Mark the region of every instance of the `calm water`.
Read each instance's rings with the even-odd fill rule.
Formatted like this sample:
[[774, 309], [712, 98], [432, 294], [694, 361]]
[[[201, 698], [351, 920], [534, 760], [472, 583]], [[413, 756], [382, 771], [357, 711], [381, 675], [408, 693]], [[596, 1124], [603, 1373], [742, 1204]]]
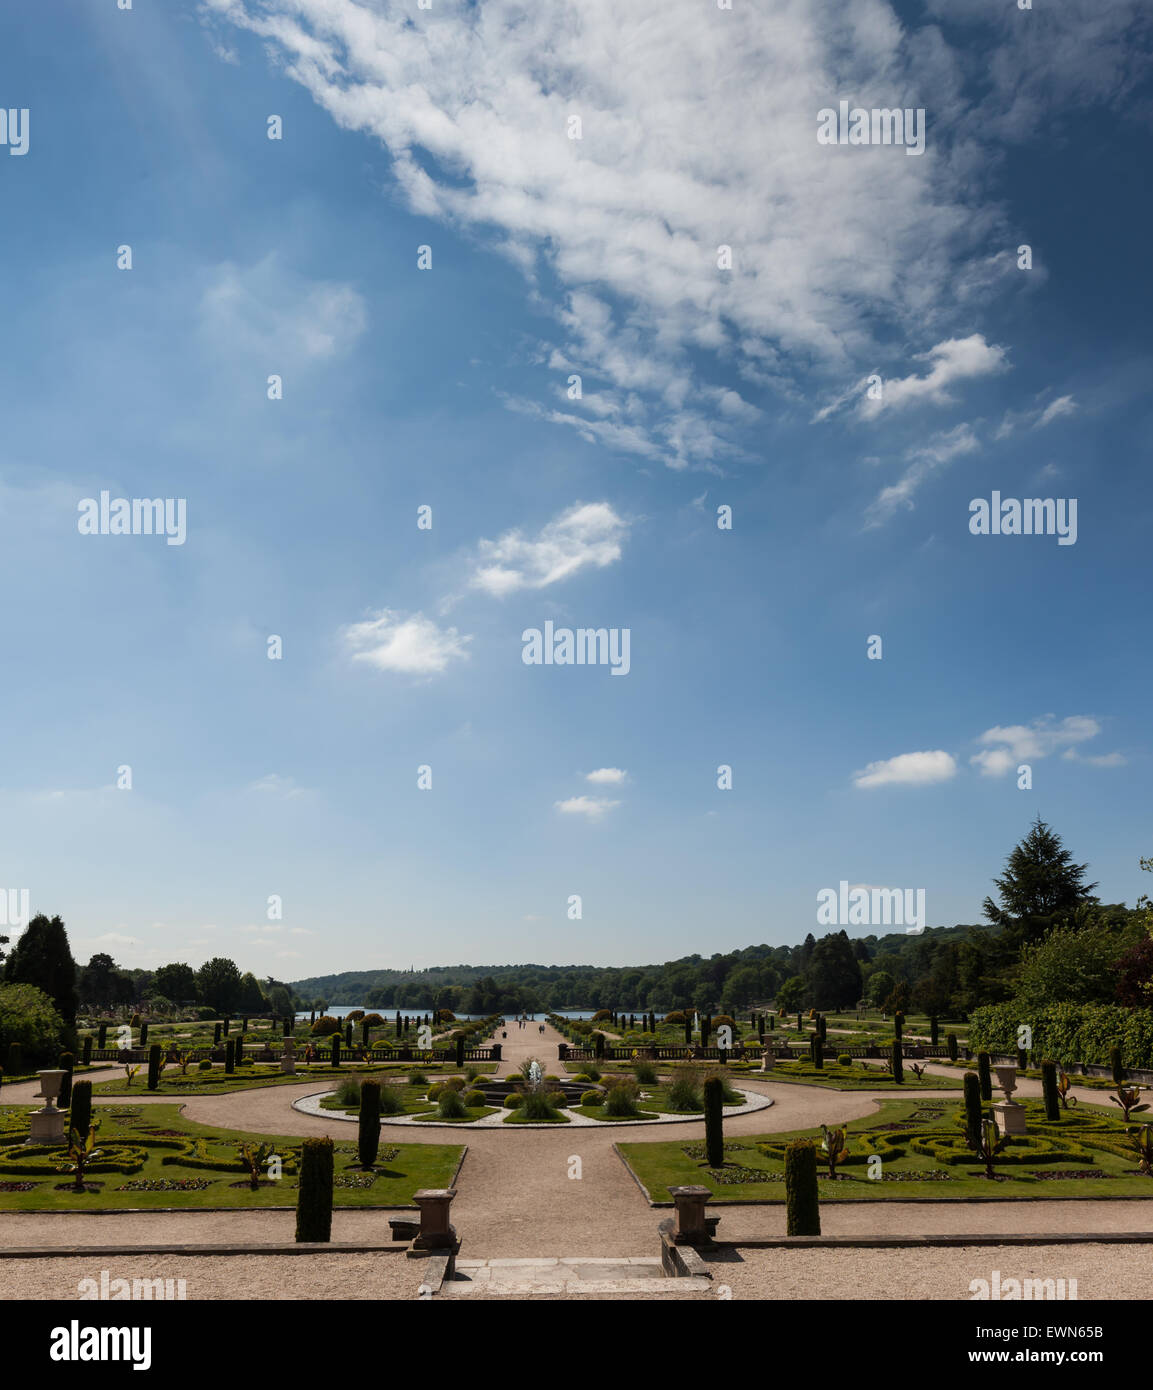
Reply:
[[[330, 1017], [342, 1018], [361, 1007], [367, 1012], [379, 1012], [387, 1021], [395, 1017], [396, 1007], [371, 1010], [359, 1005], [346, 1005], [344, 1006], [332, 1006], [326, 1011]], [[584, 1010], [569, 1009], [557, 1011], [561, 1016], [572, 1019], [590, 1019], [596, 1011], [588, 1009]], [[483, 1017], [483, 1015], [459, 1013], [455, 1016], [461, 1020], [469, 1021]], [[414, 1010], [411, 1006], [399, 1010], [403, 1014], [432, 1012], [428, 1010]], [[304, 1011], [296, 1015], [297, 1019], [307, 1020], [311, 1011]], [[544, 1012], [536, 1014], [537, 1020], [543, 1020]]]

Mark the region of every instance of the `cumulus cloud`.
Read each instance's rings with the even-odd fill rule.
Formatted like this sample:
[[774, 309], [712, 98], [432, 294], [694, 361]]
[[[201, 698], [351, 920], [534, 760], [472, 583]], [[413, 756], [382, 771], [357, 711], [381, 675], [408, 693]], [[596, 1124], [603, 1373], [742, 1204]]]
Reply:
[[370, 665], [379, 670], [418, 676], [429, 676], [442, 673], [454, 662], [468, 659], [467, 644], [473, 639], [461, 635], [455, 627], [442, 628], [419, 612], [408, 617], [384, 608], [369, 619], [346, 627], [342, 633], [345, 650], [352, 660]]
[[925, 785], [949, 780], [956, 774], [957, 766], [954, 757], [941, 749], [902, 754], [886, 760], [872, 762], [853, 775], [854, 786], [862, 788], [890, 785]]
[[1006, 370], [1008, 366], [1005, 348], [987, 343], [982, 333], [975, 333], [964, 339], [950, 339], [940, 342], [924, 354], [917, 354], [913, 360], [929, 362], [926, 373], [884, 380], [880, 396], [874, 399], [861, 392], [859, 413], [868, 420], [874, 418], [884, 411], [900, 410], [917, 404], [949, 405], [955, 401], [954, 387], [960, 383]]
[[562, 814], [583, 816], [590, 821], [598, 821], [610, 811], [619, 805], [619, 801], [603, 798], [595, 798], [582, 795], [554, 802], [555, 809]]
[[586, 774], [586, 781], [596, 784], [617, 785], [623, 784], [626, 780], [626, 774], [623, 769], [615, 768], [602, 768]]
[[1060, 750], [1065, 759], [1107, 767], [1123, 765], [1126, 760], [1118, 753], [1084, 756], [1079, 753], [1077, 746], [1097, 737], [1101, 731], [1101, 724], [1091, 716], [1070, 716], [1058, 721], [1051, 713], [1025, 725], [995, 726], [983, 732], [975, 741], [983, 747], [968, 760], [985, 776], [998, 777], [1014, 771], [1020, 763], [1040, 760]]
[[588, 504], [577, 503], [542, 528], [535, 537], [527, 537], [518, 529], [510, 530], [494, 541], [481, 539], [469, 581], [471, 587], [498, 597], [523, 589], [541, 589], [568, 578], [587, 568], [606, 568], [620, 559], [628, 525], [607, 502]]

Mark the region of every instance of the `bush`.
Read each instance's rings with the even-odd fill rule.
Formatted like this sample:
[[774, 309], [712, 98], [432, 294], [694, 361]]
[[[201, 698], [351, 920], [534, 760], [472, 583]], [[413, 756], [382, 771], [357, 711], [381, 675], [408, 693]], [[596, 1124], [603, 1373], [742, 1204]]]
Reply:
[[951, 1062], [955, 1062], [958, 1060], [959, 1052], [958, 1042], [955, 1034], [951, 1032], [946, 1035], [946, 1042], [948, 1057]]
[[838, 1065], [848, 1068], [852, 1067], [853, 1063], [853, 1058], [847, 1054], [842, 1054], [837, 1057]]
[[334, 1142], [327, 1138], [304, 1138], [301, 1149], [295, 1242], [329, 1242], [331, 1235], [334, 1168]]
[[409, 1072], [407, 1077], [409, 1084], [416, 1085], [427, 1085], [428, 1079], [424, 1073], [417, 1069]]
[[646, 1085], [655, 1085], [658, 1081], [658, 1073], [656, 1068], [650, 1061], [637, 1061], [634, 1065], [633, 1070], [637, 1082]]
[[711, 1020], [711, 1027], [713, 1031], [722, 1026], [730, 1026], [736, 1034], [736, 1023], [733, 1017], [727, 1014], [719, 1014]]
[[977, 1064], [982, 1102], [992, 1101], [991, 1061], [989, 1052], [981, 1049], [977, 1054]]
[[[1061, 1058], [1065, 1061], [1108, 1066], [1112, 1047], [1119, 1046], [1122, 1056], [1122, 1065], [1129, 1068], [1143, 1068], [1153, 1065], [1153, 1009], [1121, 1007], [1117, 1005], [1062, 1003], [1031, 1008], [1026, 1016], [1033, 1030], [1033, 1056]], [[976, 1008], [970, 1017], [970, 1045], [1011, 1056], [1016, 1049], [1017, 1029], [1022, 1017], [1022, 1005], [1010, 1002]]]
[[581, 1079], [590, 1081], [594, 1083], [600, 1082], [602, 1078], [602, 1072], [594, 1065], [585, 1064], [581, 1075]]
[[486, 1098], [483, 1092], [476, 1089], [467, 1091], [464, 1095], [464, 1103], [466, 1107], [470, 1109], [484, 1107], [486, 1104]]
[[65, 1072], [56, 1105], [61, 1109], [66, 1109], [70, 1107], [73, 1079], [73, 1071], [75, 1063], [74, 1055], [70, 1052], [61, 1053], [58, 1065]]
[[204, 1059], [199, 1062], [198, 1067], [199, 1071], [203, 1072], [212, 1070], [212, 1063], [209, 1059]]
[[82, 1064], [86, 1066], [91, 1066], [93, 1046], [93, 1040], [90, 1034], [83, 1039], [82, 1048]]
[[1043, 1060], [1041, 1065], [1043, 1097], [1046, 1117], [1047, 1121], [1054, 1122], [1060, 1119], [1059, 1093], [1057, 1087], [1057, 1066], [1055, 1061], [1049, 1060]]
[[524, 1098], [523, 1094], [517, 1091], [513, 1091], [505, 1098], [505, 1106], [511, 1110], [517, 1110], [524, 1104]]
[[664, 1016], [663, 1023], [671, 1025], [683, 1025], [686, 1020], [686, 1016], [683, 1011], [675, 1010]]
[[396, 1115], [405, 1113], [405, 1106], [403, 1098], [397, 1089], [393, 1085], [385, 1084], [381, 1086], [379, 1101], [379, 1108], [382, 1115]]
[[615, 1117], [629, 1117], [639, 1115], [639, 1109], [636, 1102], [635, 1087], [627, 1083], [621, 1083], [608, 1090], [603, 1101], [605, 1113]]
[[903, 1049], [900, 1037], [893, 1039], [890, 1056], [891, 1069], [894, 1080], [897, 1084], [903, 1084]]
[[538, 1091], [528, 1093], [524, 1098], [523, 1111], [528, 1119], [535, 1121], [545, 1122], [556, 1118], [557, 1112], [550, 1098]]
[[76, 1130], [81, 1137], [86, 1136], [91, 1125], [92, 1113], [92, 1083], [88, 1081], [80, 1081], [74, 1085], [71, 1101], [69, 1127]]
[[[51, 998], [36, 986], [22, 983], [0, 984], [0, 1056], [9, 1055], [5, 1073], [12, 1075], [18, 1073], [28, 1065], [47, 1064], [58, 1056], [66, 1037], [65, 1025]], [[11, 1053], [16, 1048], [16, 1061], [14, 1066]]]
[[158, 1045], [153, 1045], [149, 1050], [147, 1076], [147, 1089], [154, 1091], [158, 1089], [160, 1083], [162, 1048]]
[[965, 1135], [967, 1146], [974, 1150], [978, 1149], [982, 1123], [984, 1118], [979, 1077], [970, 1071], [965, 1073], [963, 1080]]
[[430, 1086], [426, 1093], [427, 1099], [431, 1102], [437, 1102], [444, 1091], [446, 1087], [444, 1082], [437, 1082]]
[[1126, 1079], [1126, 1072], [1122, 1062], [1121, 1049], [1114, 1045], [1110, 1050], [1109, 1063], [1114, 1084], [1121, 1085]]
[[235, 1070], [235, 1054], [234, 1043], [230, 1040], [225, 1045], [225, 1063], [224, 1065], [225, 1073], [229, 1075], [234, 1074]]
[[708, 1165], [713, 1168], [723, 1167], [724, 1161], [723, 1128], [723, 1113], [724, 1087], [720, 1078], [710, 1077], [704, 1084], [703, 1093], [705, 1116], [705, 1130], [706, 1156]]
[[367, 1079], [360, 1086], [358, 1125], [358, 1156], [362, 1169], [371, 1169], [375, 1162], [379, 1145], [381, 1104], [381, 1086], [379, 1081]]
[[673, 1111], [682, 1112], [698, 1112], [704, 1109], [699, 1077], [690, 1072], [681, 1072], [674, 1077], [667, 1088], [668, 1104]]
[[345, 1077], [340, 1079], [336, 1086], [335, 1097], [340, 1105], [346, 1107], [359, 1107], [361, 1100], [361, 1082], [353, 1077]]
[[591, 1089], [582, 1093], [580, 1104], [583, 1106], [597, 1106], [601, 1104], [601, 1093], [599, 1090]]
[[311, 1025], [310, 1034], [315, 1037], [324, 1037], [340, 1033], [341, 1029], [340, 1021], [327, 1015], [322, 1015]]
[[817, 1170], [817, 1153], [814, 1144], [808, 1138], [791, 1141], [785, 1151], [785, 1181], [787, 1216], [787, 1236], [819, 1236], [821, 1232]]

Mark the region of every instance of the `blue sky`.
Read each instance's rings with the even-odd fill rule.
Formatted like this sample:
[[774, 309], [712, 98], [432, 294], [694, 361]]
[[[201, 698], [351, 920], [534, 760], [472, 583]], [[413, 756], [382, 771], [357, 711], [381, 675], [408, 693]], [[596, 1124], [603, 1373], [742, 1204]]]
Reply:
[[[78, 1], [0, 21], [0, 105], [29, 109], [28, 154], [0, 154], [4, 438], [0, 448], [6, 737], [0, 801], [4, 886], [29, 889], [32, 909], [64, 916], [78, 957], [107, 949], [125, 966], [225, 955], [281, 979], [352, 968], [512, 961], [633, 963], [799, 938], [816, 927], [816, 893], [839, 882], [925, 889], [930, 924], [974, 921], [1004, 856], [1040, 811], [1115, 902], [1143, 891], [1137, 859], [1149, 853], [1150, 280], [1147, 263], [1150, 22], [1138, 5], [853, 4], [809, 0], [715, 11], [695, 0], [404, 5], [365, 0], [133, 0], [132, 10]], [[817, 144], [817, 112], [839, 102], [926, 110], [926, 151]], [[632, 669], [524, 665], [521, 633], [544, 624], [630, 629]], [[77, 503], [100, 495], [187, 500], [187, 539], [78, 534]], [[1001, 495], [1078, 500], [1078, 538], [970, 535], [969, 503]]]

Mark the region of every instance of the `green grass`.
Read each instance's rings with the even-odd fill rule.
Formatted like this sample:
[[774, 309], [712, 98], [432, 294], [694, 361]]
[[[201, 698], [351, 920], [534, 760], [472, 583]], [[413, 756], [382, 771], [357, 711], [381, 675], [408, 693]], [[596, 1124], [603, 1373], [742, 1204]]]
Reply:
[[963, 1082], [950, 1077], [927, 1075], [919, 1081], [911, 1070], [910, 1062], [906, 1060], [903, 1071], [904, 1081], [899, 1085], [890, 1073], [882, 1069], [879, 1065], [865, 1066], [855, 1059], [853, 1067], [842, 1067], [834, 1060], [826, 1059], [824, 1069], [816, 1069], [809, 1061], [778, 1062], [770, 1072], [760, 1074], [762, 1080], [819, 1086], [828, 1089], [852, 1091], [857, 1090], [872, 1090], [913, 1091], [920, 1089], [939, 1090], [961, 1089]]
[[417, 1115], [418, 1121], [443, 1124], [452, 1123], [468, 1123], [498, 1113], [499, 1107], [484, 1106], [480, 1107], [469, 1107], [465, 1116], [453, 1118], [441, 1116], [434, 1105], [429, 1113]]
[[[1118, 1113], [1087, 1104], [1065, 1113], [1058, 1123], [1046, 1123], [1041, 1103], [1025, 1101], [1030, 1135], [1012, 1139], [995, 1165], [996, 1180], [991, 1181], [963, 1145], [960, 1112], [952, 1101], [881, 1101], [875, 1114], [847, 1124], [850, 1163], [838, 1168], [838, 1180], [820, 1179], [821, 1201], [948, 1200], [977, 1197], [1002, 1200], [1067, 1198], [1094, 1199], [1128, 1196], [1153, 1197], [1153, 1178], [1137, 1174], [1137, 1158], [1124, 1150], [1124, 1125]], [[682, 1141], [620, 1145], [621, 1155], [655, 1202], [668, 1202], [670, 1186], [699, 1183], [711, 1188], [714, 1202], [784, 1201], [783, 1156], [786, 1142], [800, 1136], [820, 1140], [820, 1129], [748, 1137], [727, 1143], [724, 1169], [708, 1169], [700, 1145]], [[872, 1181], [866, 1176], [869, 1154], [881, 1156], [881, 1179]], [[1081, 1173], [1081, 1177], [1043, 1175]]]
[[[29, 1106], [0, 1108], [0, 1184], [29, 1182], [35, 1185], [25, 1192], [0, 1191], [0, 1202], [5, 1210], [185, 1209], [295, 1207], [297, 1195], [295, 1160], [301, 1141], [299, 1137], [258, 1135], [201, 1125], [182, 1118], [178, 1105], [101, 1105], [93, 1108], [99, 1122], [98, 1147], [106, 1148], [106, 1161], [93, 1164], [88, 1181], [102, 1184], [99, 1192], [56, 1191], [57, 1183], [68, 1184], [70, 1176], [54, 1167], [65, 1160], [63, 1147], [47, 1154], [18, 1147], [28, 1131]], [[412, 1206], [412, 1193], [423, 1187], [440, 1188], [450, 1186], [463, 1151], [459, 1145], [382, 1143], [373, 1183], [364, 1187], [354, 1142], [337, 1142], [335, 1206], [341, 1207]], [[249, 1190], [236, 1145], [272, 1142], [284, 1159], [284, 1176], [278, 1181], [264, 1181], [257, 1193]], [[189, 1181], [208, 1184], [196, 1190], [124, 1191], [125, 1183]], [[153, 1130], [172, 1130], [174, 1134], [149, 1134]]]
[[515, 1110], [505, 1118], [504, 1123], [509, 1124], [541, 1124], [545, 1123], [560, 1124], [566, 1124], [570, 1122], [568, 1115], [557, 1113], [555, 1117], [547, 1120], [531, 1119], [523, 1114], [522, 1110]]
[[299, 1063], [296, 1075], [281, 1074], [278, 1064], [256, 1064], [243, 1067], [231, 1075], [225, 1074], [222, 1064], [217, 1064], [209, 1071], [199, 1071], [194, 1063], [183, 1076], [177, 1067], [170, 1067], [162, 1074], [158, 1091], [148, 1093], [146, 1085], [146, 1066], [142, 1066], [131, 1087], [125, 1077], [94, 1083], [93, 1095], [112, 1095], [130, 1097], [141, 1094], [182, 1096], [231, 1093], [235, 1091], [281, 1085], [297, 1085], [314, 1080], [325, 1081], [350, 1076], [388, 1076], [418, 1070], [424, 1073], [460, 1074], [452, 1065], [405, 1063], [386, 1064], [348, 1063], [335, 1068], [330, 1065], [315, 1064], [311, 1068]]

